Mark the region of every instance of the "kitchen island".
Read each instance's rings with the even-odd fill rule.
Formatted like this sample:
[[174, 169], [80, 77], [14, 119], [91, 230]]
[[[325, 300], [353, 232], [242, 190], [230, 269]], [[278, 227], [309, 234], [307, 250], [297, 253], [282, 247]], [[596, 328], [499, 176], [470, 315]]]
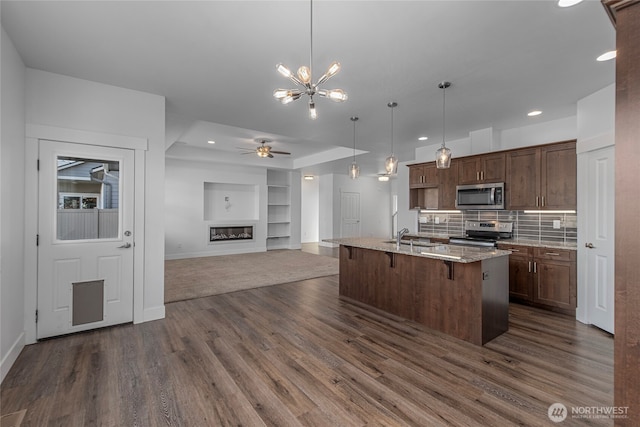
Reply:
[[492, 248], [479, 248], [420, 242], [397, 245], [395, 241], [382, 238], [341, 238], [324, 240], [340, 245], [339, 290], [341, 298], [357, 301], [395, 315], [421, 323], [430, 328], [481, 346], [508, 330], [509, 279], [508, 260], [509, 251]]

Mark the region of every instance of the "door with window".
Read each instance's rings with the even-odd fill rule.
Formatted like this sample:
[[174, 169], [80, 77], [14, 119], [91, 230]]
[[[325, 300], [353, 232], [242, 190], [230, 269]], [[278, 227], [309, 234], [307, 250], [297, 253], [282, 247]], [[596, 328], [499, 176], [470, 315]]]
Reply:
[[41, 140], [39, 144], [38, 211], [38, 304], [37, 335], [38, 339], [133, 321], [133, 244], [134, 150]]

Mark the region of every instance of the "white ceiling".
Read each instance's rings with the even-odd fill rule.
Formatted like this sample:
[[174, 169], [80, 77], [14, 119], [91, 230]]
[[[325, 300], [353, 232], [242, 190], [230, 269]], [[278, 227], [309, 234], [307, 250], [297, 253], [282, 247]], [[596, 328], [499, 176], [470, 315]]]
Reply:
[[[353, 125], [349, 118], [357, 115], [357, 148], [367, 153], [356, 156], [364, 176], [383, 172], [383, 160], [391, 152], [391, 113], [386, 103], [395, 100], [394, 151], [401, 161], [413, 160], [415, 148], [442, 141], [442, 91], [436, 87], [443, 79], [454, 83], [447, 91], [446, 140], [465, 138], [470, 131], [491, 127], [501, 130], [576, 115], [576, 101], [614, 82], [614, 62], [595, 62], [597, 55], [615, 48], [615, 32], [599, 0], [590, 0], [570, 8], [559, 8], [554, 0], [520, 1], [314, 1], [313, 70], [319, 76], [334, 59], [342, 63], [342, 71], [322, 86], [347, 90], [350, 99], [342, 104], [320, 98], [315, 101], [320, 117], [314, 122], [307, 118], [306, 98], [284, 106], [271, 97], [273, 89], [293, 86], [276, 72], [275, 65], [281, 62], [294, 69], [309, 63], [309, 1], [1, 1], [2, 24], [28, 67], [166, 96], [168, 156], [302, 169], [302, 173], [347, 173], [353, 141]], [[241, 154], [239, 147], [255, 147], [254, 138], [272, 138], [273, 150], [290, 151], [292, 155], [266, 159]], [[542, 109], [543, 115], [531, 119], [525, 114], [532, 109]], [[419, 142], [418, 136], [428, 135], [428, 142]]]

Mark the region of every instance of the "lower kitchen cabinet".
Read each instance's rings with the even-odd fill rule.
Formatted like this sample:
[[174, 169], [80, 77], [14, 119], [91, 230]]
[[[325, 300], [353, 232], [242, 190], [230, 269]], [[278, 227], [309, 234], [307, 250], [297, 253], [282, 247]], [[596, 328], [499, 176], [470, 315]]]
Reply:
[[498, 245], [499, 249], [512, 250], [509, 261], [509, 284], [510, 300], [568, 314], [575, 315], [577, 296], [577, 276], [576, 250], [554, 249], [516, 245], [502, 243]]

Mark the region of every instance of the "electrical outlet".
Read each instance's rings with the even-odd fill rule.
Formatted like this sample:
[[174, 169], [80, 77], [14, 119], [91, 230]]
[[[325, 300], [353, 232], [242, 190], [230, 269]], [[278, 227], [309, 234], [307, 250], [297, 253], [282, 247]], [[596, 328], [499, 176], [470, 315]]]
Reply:
[[556, 229], [560, 229], [561, 227], [561, 221], [559, 220], [553, 220], [553, 228]]
[[440, 217], [436, 216], [435, 219], [435, 224], [440, 224]]

